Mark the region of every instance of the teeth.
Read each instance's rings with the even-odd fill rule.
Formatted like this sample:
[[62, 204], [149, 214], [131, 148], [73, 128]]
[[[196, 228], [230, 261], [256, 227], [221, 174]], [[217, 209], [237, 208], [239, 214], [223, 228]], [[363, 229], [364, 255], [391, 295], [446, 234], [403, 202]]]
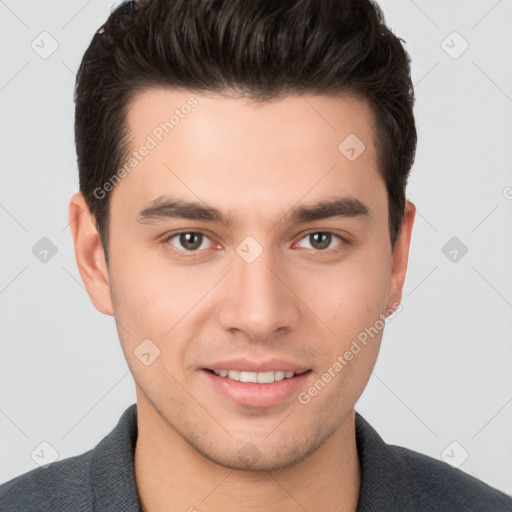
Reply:
[[259, 372], [257, 375], [257, 382], [260, 383], [271, 383], [275, 381], [275, 376], [274, 371], [269, 371], [267, 372]]
[[271, 383], [293, 377], [296, 373], [289, 371], [278, 371], [256, 372], [229, 370], [212, 370], [216, 375], [222, 377], [227, 377], [233, 380], [248, 383]]
[[[258, 375], [262, 375], [261, 374], [254, 372], [241, 371], [239, 374], [239, 378], [240, 382], [251, 382], [255, 383], [258, 382]], [[229, 378], [229, 374], [228, 372], [228, 376]]]

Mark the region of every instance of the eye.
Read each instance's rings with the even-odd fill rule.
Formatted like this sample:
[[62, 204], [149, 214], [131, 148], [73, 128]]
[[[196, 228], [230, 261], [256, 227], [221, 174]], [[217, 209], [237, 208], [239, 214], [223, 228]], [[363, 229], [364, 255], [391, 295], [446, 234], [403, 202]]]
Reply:
[[203, 250], [209, 247], [208, 242], [212, 242], [205, 234], [198, 232], [183, 232], [174, 234], [166, 238], [165, 241], [169, 243], [178, 250], [190, 252], [198, 252], [198, 250]]
[[344, 238], [339, 235], [332, 232], [326, 231], [318, 231], [316, 232], [312, 232], [303, 237], [300, 241], [305, 240], [309, 243], [309, 247], [305, 247], [314, 249], [318, 251], [324, 251], [330, 247], [335, 238], [342, 243], [346, 242]]
[[[197, 253], [201, 251], [212, 247], [214, 243], [207, 235], [201, 232], [182, 232], [180, 233], [175, 233], [165, 238], [164, 242], [169, 244], [180, 253]], [[343, 237], [333, 232], [327, 231], [316, 231], [305, 235], [296, 245], [316, 250], [316, 251], [337, 252], [336, 250], [330, 251], [326, 250], [348, 242]], [[300, 245], [305, 242], [307, 245]], [[338, 242], [336, 245], [336, 239]]]

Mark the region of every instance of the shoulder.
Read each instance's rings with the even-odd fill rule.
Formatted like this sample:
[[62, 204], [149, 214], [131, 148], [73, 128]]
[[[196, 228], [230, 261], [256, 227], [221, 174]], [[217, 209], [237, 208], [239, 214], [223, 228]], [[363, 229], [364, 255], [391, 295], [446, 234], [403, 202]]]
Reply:
[[356, 413], [356, 438], [361, 470], [361, 488], [358, 512], [385, 512], [398, 510], [416, 512], [436, 510], [444, 510], [458, 512], [512, 512], [512, 498], [464, 472], [436, 459], [400, 446], [388, 445], [362, 416]]
[[0, 485], [0, 511], [25, 512], [36, 511], [41, 512], [61, 510], [78, 510], [83, 511], [92, 510], [94, 496], [90, 476], [91, 459], [92, 449], [84, 454], [51, 463], [47, 466], [34, 469]]
[[137, 416], [136, 403], [127, 408], [119, 420], [117, 426], [92, 449], [80, 455], [54, 462], [45, 467], [37, 468], [0, 485], [0, 512], [57, 512], [61, 511], [88, 512], [95, 510], [106, 512], [141, 512], [133, 465], [135, 444], [137, 439]]
[[397, 459], [403, 461], [404, 469], [410, 471], [409, 479], [410, 485], [408, 491], [412, 499], [421, 502], [430, 507], [435, 505], [446, 510], [469, 511], [512, 511], [512, 499], [503, 493], [468, 474], [445, 463], [420, 453], [398, 446], [389, 446], [390, 450], [394, 453]]

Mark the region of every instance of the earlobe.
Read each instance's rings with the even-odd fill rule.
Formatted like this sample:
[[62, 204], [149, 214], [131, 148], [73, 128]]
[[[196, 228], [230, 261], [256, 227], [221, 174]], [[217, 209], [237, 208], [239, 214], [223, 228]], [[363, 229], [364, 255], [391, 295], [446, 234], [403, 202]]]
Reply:
[[416, 211], [415, 205], [411, 202], [407, 200], [402, 223], [394, 248], [392, 258], [392, 268], [390, 280], [390, 286], [388, 304], [389, 309], [394, 309], [401, 302], [403, 285], [405, 280], [409, 253], [412, 230]]
[[90, 212], [84, 197], [80, 192], [72, 196], [69, 204], [68, 217], [74, 245], [76, 261], [84, 285], [95, 308], [103, 314], [114, 316], [110, 292], [108, 271], [104, 252], [96, 226], [94, 217]]

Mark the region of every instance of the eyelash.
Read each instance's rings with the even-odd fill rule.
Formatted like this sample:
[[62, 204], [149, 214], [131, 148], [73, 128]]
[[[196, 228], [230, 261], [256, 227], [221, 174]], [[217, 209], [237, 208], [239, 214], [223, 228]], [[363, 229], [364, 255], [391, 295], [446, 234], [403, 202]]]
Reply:
[[[170, 240], [183, 234], [199, 234], [206, 238], [211, 242], [215, 243], [205, 232], [198, 230], [200, 231], [184, 231], [176, 232], [166, 236], [162, 241], [167, 244], [171, 251], [178, 253], [180, 257], [188, 258], [192, 257], [196, 257], [202, 252], [208, 249], [199, 249], [188, 251], [184, 249], [178, 249], [170, 244]], [[325, 230], [314, 230], [304, 234], [298, 241], [300, 242], [310, 235], [319, 233], [324, 234], [328, 234], [341, 240], [339, 245], [348, 245], [349, 241], [339, 234], [333, 231]], [[339, 252], [341, 249], [326, 249], [322, 250], [314, 249], [310, 249], [319, 254], [331, 254]]]

